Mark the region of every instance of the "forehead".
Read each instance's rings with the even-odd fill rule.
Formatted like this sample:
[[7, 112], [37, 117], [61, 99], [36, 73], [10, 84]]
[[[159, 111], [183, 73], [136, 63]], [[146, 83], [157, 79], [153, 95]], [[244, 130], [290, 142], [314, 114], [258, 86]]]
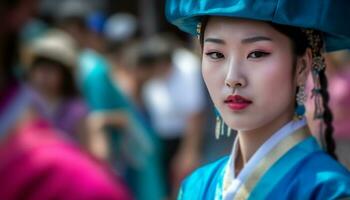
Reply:
[[241, 19], [237, 18], [221, 17], [210, 17], [207, 24], [205, 28], [204, 37], [220, 37], [224, 38], [226, 37], [232, 39], [236, 38], [236, 37], [240, 38], [260, 35], [264, 36], [268, 36], [272, 39], [283, 39], [284, 35], [280, 33], [269, 24], [265, 22], [253, 20]]

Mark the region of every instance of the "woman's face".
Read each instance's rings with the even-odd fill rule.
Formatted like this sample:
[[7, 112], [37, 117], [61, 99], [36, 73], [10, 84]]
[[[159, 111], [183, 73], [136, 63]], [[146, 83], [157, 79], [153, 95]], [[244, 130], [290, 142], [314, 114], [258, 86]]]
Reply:
[[293, 68], [294, 58], [290, 39], [273, 28], [269, 24], [261, 22], [220, 17], [211, 17], [208, 22], [204, 33], [202, 63], [202, 73], [211, 97], [214, 103], [227, 125], [233, 129], [244, 131], [248, 131], [261, 128], [277, 120], [283, 119], [286, 122], [292, 119], [294, 111], [296, 81], [293, 75]]
[[38, 63], [37, 62], [33, 68], [30, 73], [30, 80], [33, 86], [40, 92], [49, 95], [55, 94], [59, 94], [61, 91], [62, 86], [63, 82], [63, 73], [61, 68], [64, 67], [56, 63], [47, 61], [42, 61]]

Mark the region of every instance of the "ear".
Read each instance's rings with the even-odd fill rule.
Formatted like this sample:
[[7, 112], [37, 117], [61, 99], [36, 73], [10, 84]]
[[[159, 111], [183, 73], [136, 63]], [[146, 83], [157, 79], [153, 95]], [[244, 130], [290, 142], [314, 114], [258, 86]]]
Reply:
[[307, 48], [305, 54], [297, 59], [296, 74], [296, 81], [297, 85], [305, 85], [307, 78], [311, 69], [312, 63], [312, 53], [310, 48]]

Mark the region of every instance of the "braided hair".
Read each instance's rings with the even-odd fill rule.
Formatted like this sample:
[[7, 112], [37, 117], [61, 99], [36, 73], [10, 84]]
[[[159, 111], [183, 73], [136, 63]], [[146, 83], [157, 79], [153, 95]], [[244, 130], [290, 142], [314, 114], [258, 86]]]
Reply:
[[[323, 131], [323, 127], [320, 127], [320, 133], [322, 137], [323, 141], [323, 145], [328, 153], [334, 158], [337, 159], [337, 155], [335, 153], [336, 146], [335, 142], [333, 138], [333, 133], [334, 129], [332, 123], [333, 119], [333, 115], [328, 105], [330, 97], [328, 91], [328, 83], [327, 78], [325, 72], [325, 67], [318, 72], [320, 86], [320, 90], [319, 91], [322, 99], [323, 111], [321, 118], [322, 119], [325, 126], [324, 130]], [[323, 40], [321, 40], [321, 43], [323, 43]], [[321, 125], [322, 126], [322, 122]]]
[[[313, 60], [312, 73], [314, 80], [314, 86], [313, 93], [315, 104], [315, 113], [314, 118], [322, 120], [320, 127], [320, 133], [321, 144], [330, 155], [335, 159], [337, 159], [335, 152], [336, 147], [335, 142], [333, 138], [333, 133], [334, 129], [332, 123], [333, 119], [333, 115], [328, 105], [330, 97], [328, 91], [328, 83], [327, 78], [325, 72], [326, 67], [324, 59], [322, 55], [324, 46], [324, 43], [321, 32], [313, 30], [304, 31], [308, 40], [308, 44], [312, 51]], [[325, 124], [325, 128], [323, 127]]]
[[[291, 26], [272, 23], [269, 23], [274, 29], [290, 38], [292, 44], [293, 52], [296, 57], [301, 56], [305, 54], [307, 49], [311, 47], [313, 59], [313, 67], [312, 71], [314, 79], [315, 87], [313, 90], [313, 95], [315, 103], [315, 114], [314, 118], [317, 120], [323, 120], [320, 124], [320, 141], [323, 147], [329, 155], [336, 159], [337, 159], [335, 152], [336, 147], [335, 142], [333, 138], [333, 133], [334, 129], [332, 123], [333, 119], [333, 115], [328, 105], [330, 97], [328, 91], [328, 85], [327, 78], [325, 72], [325, 66], [324, 59], [322, 56], [323, 45], [322, 33], [318, 31], [312, 30], [304, 30], [298, 27]], [[205, 15], [202, 19], [200, 26], [197, 27], [197, 31], [199, 34], [199, 39], [201, 47], [203, 47], [204, 33], [209, 17]], [[295, 75], [295, 67], [293, 73]], [[325, 125], [325, 128], [322, 127]]]
[[333, 119], [333, 115], [328, 105], [329, 101], [329, 94], [327, 89], [328, 87], [328, 83], [327, 78], [325, 74], [325, 70], [323, 70], [319, 72], [319, 76], [321, 85], [321, 93], [323, 105], [323, 109], [324, 109], [322, 118], [324, 123], [326, 126], [324, 131], [323, 132], [321, 128], [321, 133], [325, 134], [324, 135], [324, 143], [326, 150], [333, 158], [337, 159], [335, 152], [336, 145], [334, 140], [333, 137], [333, 133], [334, 129], [332, 123]]

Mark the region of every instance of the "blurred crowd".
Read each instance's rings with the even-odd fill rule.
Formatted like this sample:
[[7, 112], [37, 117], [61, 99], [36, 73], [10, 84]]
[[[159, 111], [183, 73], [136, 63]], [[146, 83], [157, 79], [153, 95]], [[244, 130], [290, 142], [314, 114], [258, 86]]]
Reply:
[[[139, 8], [138, 15], [132, 10], [109, 9], [109, 1], [75, 0], [54, 1], [46, 0], [17, 0], [1, 2], [0, 15], [4, 23], [0, 24], [1, 63], [0, 102], [0, 199], [75, 199], [143, 199], [147, 200], [174, 199], [181, 181], [195, 168], [230, 152], [234, 135], [215, 140], [215, 112], [202, 81], [200, 69], [200, 55], [194, 49], [192, 38], [182, 38], [171, 29], [159, 31], [153, 28], [157, 25], [149, 20], [151, 14], [165, 8], [155, 5], [148, 13], [141, 7], [156, 1], [133, 1]], [[327, 55], [329, 83], [339, 159], [350, 168], [350, 136], [348, 123], [350, 107], [350, 54], [348, 50]]]
[[[144, 1], [134, 1], [140, 8], [139, 14], [127, 9], [115, 11], [109, 7], [108, 1], [78, 0], [52, 1], [48, 0], [19, 0], [2, 2], [2, 18], [6, 23], [2, 25], [1, 46], [1, 72], [7, 72], [1, 74], [0, 120], [0, 199], [97, 199], [175, 199], [180, 184], [184, 177], [197, 167], [230, 152], [233, 136], [214, 141], [215, 114], [202, 80], [200, 69], [200, 58], [191, 45], [193, 38], [182, 38], [172, 30], [158, 30], [144, 25], [153, 18], [141, 7], [146, 5]], [[162, 8], [154, 2], [153, 9], [148, 8], [149, 12]], [[22, 174], [17, 172], [26, 169]]]

